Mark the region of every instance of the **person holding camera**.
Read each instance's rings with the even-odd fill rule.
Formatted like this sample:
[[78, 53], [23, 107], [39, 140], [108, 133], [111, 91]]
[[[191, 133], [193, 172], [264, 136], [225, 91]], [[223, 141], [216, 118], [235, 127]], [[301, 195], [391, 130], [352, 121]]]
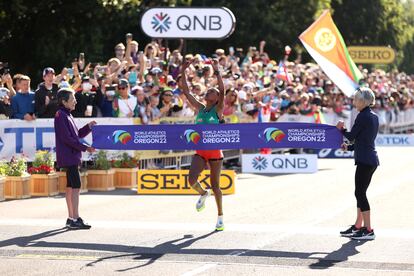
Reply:
[[12, 110], [9, 96], [10, 90], [4, 87], [0, 87], [0, 120], [3, 119], [9, 119], [12, 113]]
[[77, 103], [76, 107], [72, 114], [75, 117], [97, 117], [98, 111], [98, 106], [100, 106], [103, 99], [102, 93], [96, 80], [94, 79], [90, 79], [87, 75], [82, 78], [81, 90], [75, 94], [75, 96]]
[[159, 97], [159, 101], [158, 108], [160, 111], [162, 115], [162, 117], [170, 117], [175, 113], [181, 111], [183, 108], [182, 102], [178, 98], [174, 96], [172, 89], [169, 87], [164, 87]]
[[35, 92], [35, 112], [38, 118], [54, 118], [55, 115], [58, 109], [57, 95], [58, 89], [58, 85], [54, 83], [55, 73], [54, 68], [48, 67], [43, 70], [43, 78], [44, 82], [40, 84], [38, 88]]
[[21, 88], [17, 93], [12, 99], [11, 104], [13, 111], [12, 118], [17, 119], [22, 119], [27, 121], [31, 121], [37, 119], [34, 113], [35, 109], [35, 93], [30, 90], [30, 79], [28, 76], [22, 75], [19, 81], [20, 82], [19, 87]]

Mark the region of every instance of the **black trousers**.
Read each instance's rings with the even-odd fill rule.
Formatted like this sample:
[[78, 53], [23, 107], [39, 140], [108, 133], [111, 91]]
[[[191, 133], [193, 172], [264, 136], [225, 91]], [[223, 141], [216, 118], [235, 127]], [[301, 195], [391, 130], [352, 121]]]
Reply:
[[366, 195], [366, 192], [371, 181], [373, 173], [374, 173], [377, 167], [378, 166], [374, 166], [362, 164], [357, 164], [357, 166], [355, 176], [355, 195], [357, 202], [357, 207], [361, 209], [362, 212], [368, 211], [370, 210], [370, 206]]

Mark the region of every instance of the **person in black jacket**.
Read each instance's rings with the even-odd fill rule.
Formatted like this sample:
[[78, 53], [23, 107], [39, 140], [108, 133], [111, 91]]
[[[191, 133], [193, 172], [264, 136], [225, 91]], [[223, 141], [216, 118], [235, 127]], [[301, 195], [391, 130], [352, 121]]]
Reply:
[[37, 118], [54, 118], [58, 108], [57, 93], [59, 88], [57, 84], [53, 83], [55, 77], [55, 73], [54, 68], [48, 67], [43, 70], [43, 75], [44, 83], [39, 84], [38, 88], [35, 92], [35, 112]]
[[[102, 103], [103, 99], [103, 95], [101, 90], [98, 84], [95, 80], [90, 79], [88, 76], [84, 76], [82, 79], [81, 89], [83, 90], [76, 92], [75, 96], [77, 103], [75, 110], [72, 111], [72, 115], [75, 117], [97, 117], [98, 113], [98, 108]], [[95, 85], [96, 90], [93, 91], [94, 84], [93, 86], [92, 81]]]
[[370, 222], [370, 206], [366, 194], [369, 185], [373, 174], [379, 164], [378, 156], [375, 147], [375, 140], [378, 132], [379, 124], [378, 116], [369, 108], [375, 104], [375, 96], [371, 89], [367, 88], [358, 88], [355, 93], [353, 103], [359, 113], [356, 118], [351, 131], [345, 130], [343, 121], [337, 122], [337, 127], [342, 133], [352, 144], [349, 145], [344, 143], [341, 147], [345, 150], [354, 150], [355, 165], [357, 166], [355, 176], [355, 195], [357, 202], [357, 218], [355, 224], [345, 231], [340, 232], [341, 236], [351, 237], [352, 239], [371, 240], [376, 238]]

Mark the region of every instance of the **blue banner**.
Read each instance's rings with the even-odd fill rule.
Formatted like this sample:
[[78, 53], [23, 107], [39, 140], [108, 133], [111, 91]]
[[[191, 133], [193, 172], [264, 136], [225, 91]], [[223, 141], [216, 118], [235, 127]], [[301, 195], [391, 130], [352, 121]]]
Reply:
[[93, 146], [98, 149], [123, 150], [170, 150], [223, 149], [246, 149], [269, 148], [308, 148], [312, 149], [331, 148], [339, 148], [343, 140], [342, 135], [335, 126], [321, 124], [303, 123], [244, 123], [240, 124], [209, 124], [187, 125], [97, 125], [92, 128], [93, 140]]

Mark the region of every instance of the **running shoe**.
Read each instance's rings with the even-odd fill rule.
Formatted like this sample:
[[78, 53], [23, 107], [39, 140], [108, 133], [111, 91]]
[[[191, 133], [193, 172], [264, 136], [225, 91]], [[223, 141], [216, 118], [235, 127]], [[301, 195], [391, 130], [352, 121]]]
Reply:
[[211, 189], [208, 189], [204, 195], [201, 195], [196, 204], [196, 209], [198, 212], [202, 211], [205, 207], [205, 203], [206, 199], [210, 196], [211, 192]]
[[65, 226], [68, 227], [70, 226], [72, 220], [68, 218], [66, 221], [66, 222]]
[[353, 235], [352, 234], [351, 239], [358, 240], [374, 240], [375, 238], [375, 234], [373, 230], [369, 231], [368, 230], [366, 227], [362, 227], [360, 230]]
[[90, 229], [91, 227], [91, 225], [86, 224], [80, 216], [77, 220], [77, 222], [81, 225], [81, 229]]
[[224, 229], [224, 225], [223, 216], [218, 216], [217, 222], [216, 225], [216, 231], [223, 231]]
[[359, 231], [359, 229], [354, 226], [356, 225], [351, 225], [353, 226], [350, 226], [347, 230], [343, 231], [340, 232], [340, 235], [344, 237], [350, 237], [355, 234], [355, 233]]

